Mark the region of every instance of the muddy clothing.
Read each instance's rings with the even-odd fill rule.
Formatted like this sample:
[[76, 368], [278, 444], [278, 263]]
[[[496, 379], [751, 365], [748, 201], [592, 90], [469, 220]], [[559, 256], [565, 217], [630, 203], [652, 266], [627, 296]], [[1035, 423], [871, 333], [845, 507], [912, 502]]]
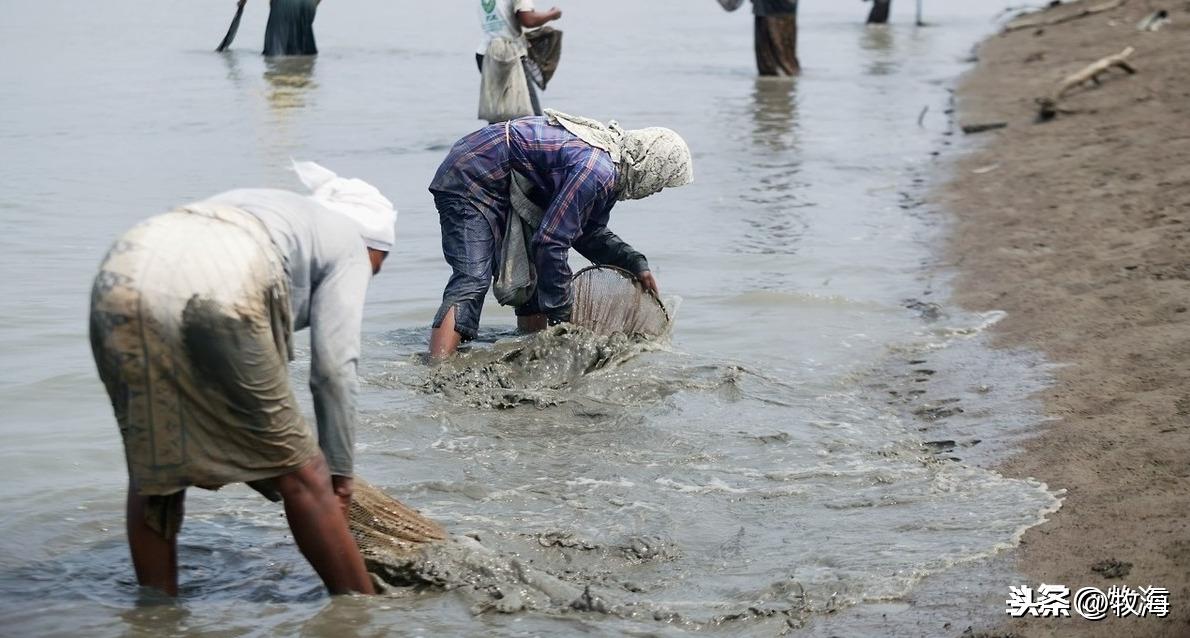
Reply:
[[317, 0], [271, 0], [265, 36], [263, 56], [314, 55], [318, 53], [313, 30], [313, 24], [317, 8]]
[[[285, 191], [237, 190], [145, 221], [119, 238], [105, 258], [93, 287], [90, 331], [93, 353], [120, 426], [130, 478], [143, 496], [173, 495], [191, 485], [213, 489], [229, 483], [259, 481], [296, 471], [317, 455], [321, 445], [334, 474], [351, 474], [360, 312], [371, 271], [357, 229], [308, 199]], [[317, 436], [302, 416], [287, 375], [293, 329], [313, 325], [311, 379], [319, 427]], [[169, 528], [166, 515], [157, 528]]]
[[241, 189], [217, 195], [210, 202], [240, 207], [262, 221], [282, 255], [289, 278], [294, 332], [310, 328], [311, 361], [309, 382], [317, 423], [318, 441], [333, 475], [352, 476], [358, 388], [357, 371], [363, 308], [372, 272], [365, 244], [356, 226], [311, 199], [288, 191], [265, 189]]
[[[526, 85], [531, 108], [533, 115], [540, 115], [543, 113], [536, 87], [532, 81], [527, 81]], [[475, 56], [478, 70], [482, 75], [484, 68], [484, 63], [485, 55], [478, 53]], [[523, 58], [521, 64], [527, 79], [530, 77], [531, 71], [529, 67], [530, 63], [527, 58]]]
[[636, 274], [648, 269], [648, 260], [607, 228], [611, 210], [617, 200], [617, 169], [607, 152], [591, 146], [560, 126], [549, 125], [543, 117], [529, 117], [502, 124], [490, 125], [456, 142], [430, 185], [441, 218], [444, 256], [454, 271], [434, 323], [437, 328], [451, 307], [456, 308], [456, 329], [465, 339], [475, 338], [483, 301], [490, 284], [510, 211], [509, 194], [510, 170], [517, 170], [533, 184], [529, 198], [545, 211], [544, 219], [534, 235], [531, 247], [538, 279], [536, 299], [520, 313], [543, 312], [554, 323], [568, 320], [571, 306], [569, 251], [572, 246], [591, 261], [619, 266]]
[[753, 4], [753, 12], [755, 16], [797, 15], [797, 0], [752, 0]]
[[760, 76], [791, 76], [798, 73], [800, 66], [797, 56], [797, 15], [785, 15], [757, 16], [754, 21], [754, 42], [757, 68]]

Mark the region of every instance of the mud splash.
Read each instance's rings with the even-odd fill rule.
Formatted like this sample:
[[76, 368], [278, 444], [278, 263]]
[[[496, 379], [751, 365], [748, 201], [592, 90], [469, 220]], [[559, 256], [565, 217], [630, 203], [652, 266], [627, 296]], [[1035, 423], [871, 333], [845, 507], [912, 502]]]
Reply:
[[558, 325], [536, 334], [500, 341], [490, 347], [462, 353], [435, 368], [421, 387], [427, 393], [440, 394], [453, 401], [484, 408], [510, 408], [524, 404], [548, 406], [564, 403], [575, 396], [569, 388], [585, 377], [620, 366], [645, 352], [660, 350], [664, 347], [664, 341], [622, 334], [601, 335], [573, 325]]
[[660, 603], [650, 599], [651, 587], [634, 581], [627, 574], [647, 564], [674, 561], [682, 555], [670, 539], [646, 536], [623, 538], [620, 542], [606, 547], [568, 532], [551, 533], [503, 535], [498, 544], [515, 550], [495, 550], [482, 544], [477, 535], [454, 536], [448, 541], [420, 546], [414, 553], [398, 551], [390, 555], [373, 553], [367, 560], [380, 594], [396, 599], [430, 589], [446, 590], [460, 596], [472, 614], [514, 614], [527, 611], [557, 616], [575, 613], [593, 613], [629, 621], [654, 621], [689, 630], [732, 627], [736, 621], [759, 621], [759, 626], [798, 627], [815, 611], [825, 611], [811, 602], [800, 582], [775, 583], [767, 594], [749, 602], [684, 610], [685, 606]]

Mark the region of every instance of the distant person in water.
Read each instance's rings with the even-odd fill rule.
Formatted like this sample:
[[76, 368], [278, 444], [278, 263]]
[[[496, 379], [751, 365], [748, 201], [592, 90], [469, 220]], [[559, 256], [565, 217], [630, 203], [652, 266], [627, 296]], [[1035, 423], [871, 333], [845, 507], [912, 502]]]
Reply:
[[[116, 241], [102, 263], [91, 293], [90, 334], [93, 356], [112, 403], [123, 441], [128, 474], [127, 533], [138, 584], [177, 595], [177, 536], [182, 526], [184, 497], [188, 487], [215, 489], [230, 483], [246, 483], [271, 500], [282, 500], [294, 541], [332, 594], [374, 592], [348, 524], [347, 512], [352, 496], [353, 455], [361, 317], [368, 284], [393, 246], [396, 213], [389, 201], [365, 182], [340, 178], [311, 162], [295, 165], [313, 195], [268, 189], [236, 189], [145, 220]], [[310, 386], [318, 429], [310, 428], [289, 382], [288, 363], [293, 357], [293, 330], [310, 329]]]
[[759, 76], [791, 76], [800, 73], [800, 66], [797, 55], [797, 0], [753, 0], [754, 24], [754, 44], [756, 60]]
[[429, 353], [436, 359], [453, 354], [461, 342], [476, 338], [484, 299], [497, 271], [498, 254], [511, 220], [521, 221], [512, 207], [511, 185], [513, 172], [532, 186], [523, 195], [545, 214], [533, 232], [528, 251], [537, 276], [534, 298], [516, 309], [518, 327], [528, 332], [569, 321], [572, 304], [569, 252], [572, 247], [593, 263], [618, 266], [636, 275], [647, 288], [658, 293], [658, 286], [646, 258], [608, 229], [610, 213], [617, 201], [643, 198], [667, 188], [685, 185], [693, 181], [692, 156], [686, 143], [676, 132], [662, 127], [623, 131], [614, 121], [609, 125], [547, 109], [545, 117], [527, 117], [488, 126], [457, 141], [439, 168], [430, 186], [440, 218], [443, 254], [453, 271], [434, 320]]
[[313, 28], [313, 24], [319, 0], [270, 0], [270, 10], [266, 28], [263, 56], [285, 56], [314, 55], [318, 54]]
[[[481, 75], [481, 117], [492, 123], [516, 117], [542, 114], [538, 97], [525, 65], [528, 47], [524, 33], [526, 29], [534, 29], [561, 18], [562, 12], [556, 6], [547, 11], [536, 11], [533, 0], [471, 0], [477, 4], [483, 37], [476, 53], [476, 59]], [[492, 104], [486, 109], [483, 105], [483, 99]]]
[[869, 13], [867, 20], [867, 24], [888, 24], [891, 7], [891, 0], [871, 0], [873, 5]]

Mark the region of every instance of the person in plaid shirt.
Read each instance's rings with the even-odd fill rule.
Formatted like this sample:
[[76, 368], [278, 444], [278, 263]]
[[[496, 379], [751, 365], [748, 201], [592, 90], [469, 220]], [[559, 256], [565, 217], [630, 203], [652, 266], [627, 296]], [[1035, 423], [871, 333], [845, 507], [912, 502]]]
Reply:
[[487, 126], [458, 140], [442, 163], [429, 187], [441, 219], [443, 255], [453, 271], [434, 321], [429, 352], [434, 359], [451, 355], [461, 342], [476, 338], [484, 298], [496, 271], [503, 234], [512, 211], [509, 194], [512, 170], [520, 174], [532, 185], [527, 197], [544, 211], [544, 218], [534, 233], [530, 248], [537, 275], [536, 294], [530, 302], [516, 309], [520, 329], [530, 331], [569, 320], [572, 301], [568, 255], [572, 247], [594, 263], [618, 266], [633, 273], [654, 293], [659, 290], [646, 258], [608, 229], [611, 210], [618, 200], [644, 198], [665, 188], [685, 185], [693, 181], [692, 156], [684, 140], [671, 129], [653, 128], [626, 131], [613, 121], [608, 124], [547, 109], [545, 116], [523, 118]]

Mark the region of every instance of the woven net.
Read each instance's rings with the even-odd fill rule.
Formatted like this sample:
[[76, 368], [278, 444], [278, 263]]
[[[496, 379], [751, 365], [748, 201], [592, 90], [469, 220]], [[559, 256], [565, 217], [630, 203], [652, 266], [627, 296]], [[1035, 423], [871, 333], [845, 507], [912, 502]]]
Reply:
[[577, 273], [572, 280], [574, 299], [571, 322], [598, 334], [607, 335], [618, 333], [655, 338], [667, 334], [670, 327], [670, 319], [666, 310], [656, 295], [649, 291], [631, 274], [624, 270], [609, 266], [592, 266]]
[[349, 512], [350, 529], [369, 568], [374, 571], [383, 571], [402, 565], [425, 544], [447, 539], [447, 534], [441, 526], [357, 477], [354, 481], [352, 501]]

